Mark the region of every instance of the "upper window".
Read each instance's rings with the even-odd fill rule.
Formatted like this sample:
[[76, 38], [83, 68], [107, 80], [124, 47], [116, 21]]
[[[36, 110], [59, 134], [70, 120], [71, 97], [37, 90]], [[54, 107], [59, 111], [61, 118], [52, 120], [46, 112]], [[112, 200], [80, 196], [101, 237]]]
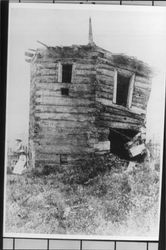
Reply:
[[116, 104], [121, 105], [126, 107], [127, 105], [128, 96], [129, 88], [130, 78], [128, 77], [126, 77], [118, 73], [117, 78], [117, 87], [116, 100]]
[[135, 75], [133, 74], [134, 75], [123, 74], [123, 72], [121, 72], [115, 71], [114, 88], [114, 92], [113, 101], [115, 104], [130, 108], [131, 107], [133, 91], [134, 83], [134, 79]]
[[67, 83], [71, 83], [72, 75], [72, 64], [62, 64], [62, 82]]

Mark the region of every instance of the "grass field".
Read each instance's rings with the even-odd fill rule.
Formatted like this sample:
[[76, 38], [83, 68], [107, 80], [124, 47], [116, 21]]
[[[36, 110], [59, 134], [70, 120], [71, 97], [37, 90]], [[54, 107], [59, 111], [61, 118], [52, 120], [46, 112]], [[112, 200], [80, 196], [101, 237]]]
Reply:
[[108, 168], [101, 171], [96, 170], [90, 179], [84, 178], [85, 172], [81, 172], [81, 179], [73, 179], [73, 171], [66, 170], [65, 175], [62, 170], [55, 173], [36, 174], [38, 173], [27, 173], [20, 175], [7, 174], [6, 211], [6, 222], [5, 224], [6, 232], [22, 233], [63, 234], [99, 235], [148, 236], [156, 236], [158, 229], [159, 184], [159, 171], [151, 169], [148, 162], [141, 165], [137, 165], [133, 170], [126, 170], [126, 168]]

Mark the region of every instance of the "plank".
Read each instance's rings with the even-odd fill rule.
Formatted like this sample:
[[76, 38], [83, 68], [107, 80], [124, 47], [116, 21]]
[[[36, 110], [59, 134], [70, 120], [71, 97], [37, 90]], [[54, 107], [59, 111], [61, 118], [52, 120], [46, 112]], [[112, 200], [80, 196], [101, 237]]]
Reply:
[[135, 124], [130, 123], [130, 124], [125, 122], [125, 123], [113, 121], [98, 121], [98, 126], [105, 126], [110, 128], [121, 129], [127, 129], [139, 131], [139, 130], [142, 126], [143, 125]]
[[39, 125], [39, 127], [53, 128], [55, 129], [60, 127], [63, 128], [83, 128], [83, 127], [87, 129], [87, 130], [92, 129], [93, 125], [93, 124], [87, 121], [87, 120], [83, 122], [75, 121], [69, 121], [65, 120], [67, 121], [60, 120], [62, 121], [56, 120], [41, 120], [35, 123], [38, 125]]
[[33, 81], [43, 83], [41, 82], [49, 83], [53, 83], [58, 82], [58, 75], [50, 76], [45, 76], [47, 75], [43, 76], [36, 76], [36, 74], [33, 78]]
[[106, 150], [110, 151], [110, 141], [101, 141], [103, 142], [99, 142], [95, 144], [94, 145], [95, 150], [100, 151], [104, 151], [102, 150], [106, 151]]
[[99, 98], [103, 98], [107, 100], [111, 100], [112, 102], [113, 97], [113, 93], [109, 93], [105, 91], [96, 91], [96, 97]]
[[84, 69], [80, 69], [76, 68], [75, 72], [76, 76], [83, 76], [96, 75], [96, 69], [95, 71], [92, 67], [91, 70]]
[[54, 90], [50, 90], [44, 89], [36, 90], [35, 94], [39, 97], [39, 96], [44, 97], [59, 97], [63, 98], [65, 97], [72, 98], [76, 98], [83, 97], [85, 99], [90, 99], [94, 98], [95, 91], [91, 89], [90, 91], [76, 91], [78, 90], [74, 91], [73, 89], [69, 89], [69, 93], [68, 96], [63, 96], [61, 92], [61, 87], [60, 89]]
[[83, 121], [94, 122], [95, 120], [95, 116], [91, 114], [89, 115], [81, 114], [77, 114], [61, 113], [35, 113], [35, 117], [37, 117], [42, 120], [52, 120], [59, 121], [57, 120], [62, 121], [60, 120], [66, 121], [64, 120], [70, 121], [85, 122]]
[[113, 76], [109, 76], [101, 74], [99, 74], [101, 75], [97, 74], [97, 80], [102, 82], [105, 83], [106, 81], [107, 85], [113, 85], [114, 80]]
[[85, 70], [89, 72], [90, 71], [95, 69], [95, 65], [91, 64], [87, 64], [89, 63], [85, 64], [77, 63], [76, 66], [76, 70], [79, 70], [77, 71], [81, 70]]
[[140, 82], [136, 80], [135, 83], [135, 87], [142, 90], [142, 91], [146, 90], [150, 92], [151, 90], [151, 85], [144, 83]]
[[80, 83], [82, 84], [74, 83], [63, 83], [53, 82], [55, 83], [51, 82], [41, 82], [43, 83], [36, 82], [36, 88], [40, 90], [40, 89], [47, 90], [51, 90], [49, 91], [54, 90], [52, 91], [60, 90], [62, 88], [68, 88], [74, 91], [91, 91], [94, 87], [90, 84]]
[[47, 68], [38, 68], [40, 69], [36, 69], [35, 72], [36, 76], [57, 76], [58, 75], [58, 71], [56, 67], [55, 69], [53, 68], [49, 69], [51, 68], [47, 69], [49, 68], [45, 69]]
[[36, 99], [36, 103], [39, 104], [55, 105], [60, 106], [58, 105], [62, 106], [60, 105], [69, 106], [89, 106], [94, 104], [94, 101], [92, 100], [90, 100], [82, 98], [76, 98], [60, 97], [56, 97], [56, 98], [52, 96], [44, 96], [40, 97], [37, 97]]
[[100, 76], [98, 75], [109, 77], [114, 77], [114, 73], [115, 75], [114, 71], [114, 69], [113, 71], [111, 67], [111, 69], [106, 69], [103, 67], [104, 68], [99, 68], [98, 66], [97, 71], [97, 75]]
[[125, 116], [113, 115], [110, 116], [109, 114], [109, 116], [105, 114], [101, 113], [99, 119], [100, 119], [104, 121], [112, 122], [116, 121], [114, 122], [119, 122], [124, 123], [122, 122], [127, 123], [137, 124], [141, 124], [145, 123], [143, 121], [138, 119], [134, 119], [130, 117]]
[[136, 75], [136, 80], [135, 78], [136, 82], [144, 83], [146, 85], [151, 85], [152, 82], [151, 81], [149, 78], [143, 77]]
[[108, 115], [114, 114], [115, 115], [125, 116], [137, 119], [141, 119], [144, 120], [145, 118], [145, 116], [143, 115], [139, 115], [132, 112], [131, 113], [131, 109], [123, 108], [122, 108], [119, 106], [115, 107], [117, 106], [108, 107], [110, 106], [107, 106], [103, 107], [104, 111], [107, 115], [108, 112]]
[[66, 154], [75, 153], [73, 154], [79, 153], [77, 154], [84, 153], [92, 153], [94, 152], [94, 148], [86, 147], [82, 146], [84, 147], [78, 146], [79, 145], [74, 146], [70, 144], [69, 145], [65, 144], [66, 145], [57, 145], [59, 146], [55, 148], [55, 146], [49, 145], [39, 146], [35, 148], [41, 153], [49, 153], [62, 154]]
[[95, 107], [79, 106], [71, 107], [73, 106], [65, 106], [61, 105], [63, 106], [58, 105], [60, 106], [45, 105], [38, 104], [35, 108], [35, 112], [52, 113], [61, 113], [76, 114], [74, 113], [83, 114], [90, 114], [96, 112], [96, 108]]

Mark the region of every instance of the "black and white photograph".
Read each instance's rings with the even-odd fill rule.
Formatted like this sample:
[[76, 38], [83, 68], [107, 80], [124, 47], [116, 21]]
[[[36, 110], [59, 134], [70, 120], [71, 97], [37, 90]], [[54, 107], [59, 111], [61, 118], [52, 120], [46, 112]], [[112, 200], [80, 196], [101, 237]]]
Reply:
[[5, 166], [4, 205], [4, 236], [29, 236], [58, 238], [113, 239], [158, 240], [159, 234], [162, 164], [163, 152], [165, 91], [166, 53], [166, 11], [163, 7], [122, 6], [63, 4], [15, 4], [9, 3], [9, 10], [7, 82], [6, 115]]

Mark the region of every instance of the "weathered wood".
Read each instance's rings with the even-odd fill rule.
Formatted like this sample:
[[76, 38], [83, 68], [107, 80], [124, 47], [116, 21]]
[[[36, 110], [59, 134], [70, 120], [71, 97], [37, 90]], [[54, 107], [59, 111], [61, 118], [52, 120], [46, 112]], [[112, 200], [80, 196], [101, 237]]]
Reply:
[[111, 106], [112, 104], [112, 100], [107, 100], [104, 98], [96, 97], [96, 102], [98, 102], [102, 104], [107, 106]]
[[36, 117], [40, 118], [42, 120], [54, 120], [56, 121], [61, 120], [66, 121], [64, 120], [70, 121], [74, 121], [81, 122], [88, 121], [92, 122], [95, 121], [95, 116], [91, 114], [89, 115], [84, 115], [77, 113], [77, 114], [61, 113], [36, 113], [35, 116]]
[[109, 93], [105, 91], [96, 91], [96, 97], [99, 98], [103, 98], [107, 100], [107, 99], [112, 101], [113, 97], [113, 93]]
[[[81, 98], [83, 97], [85, 99], [93, 99], [93, 94], [94, 96], [95, 92], [94, 90], [88, 91], [74, 91], [73, 89], [69, 89], [68, 99], [69, 98]], [[50, 90], [52, 91], [44, 89], [38, 90], [36, 92], [36, 96], [45, 97], [62, 97], [60, 98], [66, 97], [67, 99], [67, 96], [63, 96], [61, 92], [61, 88], [56, 90]], [[109, 92], [108, 95], [110, 95]]]
[[89, 146], [85, 147], [85, 146], [74, 145], [74, 146], [70, 144], [66, 145], [58, 145], [58, 148], [57, 146], [55, 150], [55, 145], [51, 146], [53, 145], [48, 145], [40, 146], [38, 147], [38, 151], [42, 153], [44, 152], [45, 153], [49, 153], [62, 154], [66, 154], [75, 153], [73, 154], [80, 153], [78, 154], [83, 153], [92, 153], [94, 152], [94, 148], [90, 148]]
[[43, 82], [48, 83], [53, 83], [58, 82], [58, 76], [57, 75], [49, 76], [45, 75], [45, 76], [40, 77], [42, 76], [35, 76], [33, 80], [41, 83]]
[[123, 108], [121, 106], [115, 105], [117, 106], [113, 105], [115, 106], [104, 106], [102, 107], [100, 112], [102, 112], [103, 109], [106, 115], [108, 113], [109, 116], [113, 115], [118, 115], [126, 117], [129, 117], [137, 119], [144, 120], [145, 116], [143, 115], [139, 115], [132, 112], [131, 109]]
[[92, 70], [81, 69], [77, 69], [76, 74], [76, 76], [86, 76], [84, 75], [88, 76], [91, 75], [89, 76], [94, 75], [96, 74], [96, 70], [90, 69]]
[[76, 71], [79, 70], [85, 70], [89, 72], [89, 71], [94, 70], [95, 70], [95, 65], [91, 64], [86, 63], [88, 64], [83, 64], [77, 63], [76, 67]]
[[54, 120], [41, 120], [35, 123], [37, 124], [41, 127], [51, 128], [55, 128], [59, 127], [63, 128], [67, 127], [65, 128], [72, 128], [87, 127], [85, 128], [90, 129], [93, 124], [87, 121], [87, 120], [83, 122], [75, 121], [71, 121], [65, 120], [67, 121], [60, 120], [62, 121]]
[[99, 142], [95, 144], [94, 145], [95, 150], [100, 151], [104, 151], [102, 150], [106, 151], [106, 150], [110, 151], [110, 141], [101, 141], [103, 142]]
[[135, 81], [135, 87], [141, 89], [143, 90], [141, 91], [146, 90], [150, 92], [151, 88], [149, 84], [144, 83], [137, 81]]
[[145, 122], [135, 119], [134, 119], [127, 117], [115, 115], [109, 116], [111, 115], [107, 116], [104, 114], [100, 114], [102, 115], [98, 118], [102, 121], [114, 122], [128, 123], [128, 124], [132, 123], [130, 124], [143, 125], [144, 123]]
[[100, 81], [102, 81], [104, 85], [105, 82], [107, 85], [111, 84], [109, 85], [113, 85], [114, 80], [113, 76], [109, 76], [111, 77], [101, 74], [100, 76], [98, 73], [97, 78], [97, 80]]
[[97, 73], [98, 77], [101, 76], [105, 76], [109, 78], [110, 77], [114, 77], [114, 70], [107, 69], [101, 68], [97, 68]]
[[79, 98], [70, 98], [65, 96], [63, 97], [55, 97], [57, 98], [50, 96], [39, 96], [41, 97], [36, 97], [36, 103], [40, 104], [55, 105], [60, 106], [58, 105], [62, 106], [60, 105], [69, 106], [89, 106], [94, 104], [94, 101], [93, 100], [89, 100], [85, 98], [86, 99], [82, 98], [81, 99]]
[[102, 83], [104, 82], [99, 80], [97, 86], [96, 85], [96, 90], [105, 91], [111, 93], [113, 93], [113, 84], [111, 82], [107, 84], [108, 83]]
[[[150, 91], [150, 80], [145, 77], [139, 77], [148, 68], [142, 66], [142, 62], [124, 55], [115, 55], [103, 49], [96, 46], [74, 46], [57, 47], [49, 47], [49, 49], [37, 50], [33, 61], [31, 64], [31, 79], [30, 102], [30, 131], [29, 136], [31, 143], [31, 151], [35, 151], [31, 159], [32, 164], [53, 165], [60, 165], [60, 154], [64, 155], [68, 154], [67, 158], [67, 162], [71, 164], [77, 164], [79, 167], [79, 161], [85, 157], [89, 157], [96, 152], [101, 154], [108, 153], [110, 149], [109, 133], [111, 128], [120, 129], [130, 129], [137, 132], [145, 122], [145, 113]], [[135, 82], [131, 80], [129, 90], [129, 97], [127, 103], [128, 108], [116, 104], [117, 75], [118, 72], [130, 78], [136, 71]], [[71, 83], [62, 83], [62, 63], [72, 64], [72, 74]], [[69, 93], [62, 93], [62, 88], [68, 88]], [[139, 76], [137, 74], [139, 70], [137, 66], [141, 67]]]
[[36, 151], [36, 157], [35, 155], [36, 160], [45, 161], [49, 161], [46, 163], [50, 162], [53, 162], [55, 164], [60, 164], [60, 155], [54, 153], [50, 153], [40, 152], [37, 150]]
[[101, 121], [101, 120], [97, 122], [98, 126], [102, 126], [103, 128], [103, 126], [111, 128], [123, 129], [134, 130], [139, 131], [139, 129], [143, 126], [140, 124], [136, 124], [123, 122], [122, 124], [122, 122], [108, 121]]
[[47, 113], [60, 113], [77, 114], [75, 113], [82, 114], [90, 114], [95, 112], [98, 110], [95, 107], [81, 106], [72, 107], [74, 106], [63, 106], [62, 104], [62, 106], [44, 105], [38, 104], [37, 106], [36, 104], [35, 111], [36, 113], [40, 112]]
[[36, 76], [40, 76], [42, 77], [45, 76], [43, 77], [48, 76], [57, 76], [58, 74], [58, 72], [56, 68], [50, 68], [52, 69], [44, 68], [38, 68], [38, 70], [37, 68], [35, 72], [34, 72]]
[[36, 84], [36, 88], [39, 90], [48, 90], [52, 91], [61, 90], [61, 88], [68, 88], [73, 91], [90, 91], [94, 89], [94, 87], [90, 84], [85, 83], [87, 84], [80, 83], [82, 84], [68, 83], [61, 83], [53, 82], [55, 83], [49, 82], [41, 82], [41, 83], [39, 82], [34, 83]]
[[135, 78], [136, 82], [138, 82], [143, 83], [149, 85], [151, 85], [152, 82], [149, 78], [143, 77], [136, 75], [136, 80]]

